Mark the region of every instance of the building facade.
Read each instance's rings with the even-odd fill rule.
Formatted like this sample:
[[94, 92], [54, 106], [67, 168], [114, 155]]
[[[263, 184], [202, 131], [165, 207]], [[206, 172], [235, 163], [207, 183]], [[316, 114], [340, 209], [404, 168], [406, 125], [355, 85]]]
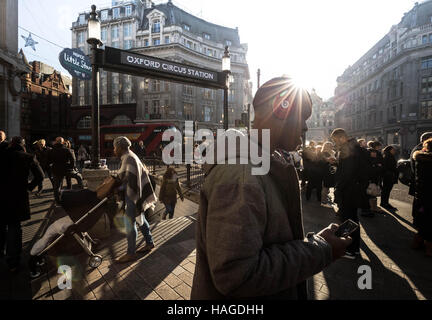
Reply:
[[335, 110], [333, 98], [326, 101], [319, 97], [314, 88], [311, 93], [312, 105], [312, 115], [307, 121], [308, 130], [306, 134], [306, 141], [313, 141], [321, 143], [328, 140], [332, 131], [335, 127]]
[[23, 84], [23, 91], [21, 95], [22, 102], [21, 115], [21, 134], [28, 142], [32, 142], [38, 139], [45, 139], [52, 142], [57, 136], [62, 135], [66, 138], [65, 131], [67, 127], [71, 104], [71, 79], [62, 75], [52, 67], [36, 60], [27, 65], [31, 71], [25, 77]]
[[400, 146], [402, 152], [406, 153], [417, 144], [422, 133], [432, 130], [432, 0], [421, 3], [416, 3], [410, 12], [405, 13], [400, 23], [391, 27], [390, 31], [361, 58], [346, 70], [337, 80], [338, 84], [335, 93], [335, 104], [337, 111], [335, 116], [336, 126], [344, 128], [354, 137], [380, 141], [385, 144], [395, 144]]
[[[251, 101], [252, 89], [246, 57], [248, 46], [240, 42], [238, 29], [232, 29], [210, 23], [192, 15], [175, 6], [171, 1], [156, 5], [150, 1], [114, 1], [110, 8], [97, 8], [101, 24], [101, 38], [104, 45], [194, 66], [220, 71], [225, 46], [229, 45], [231, 53], [231, 66], [234, 80], [229, 89], [229, 126], [234, 126]], [[134, 116], [121, 115], [124, 123], [169, 122], [176, 122], [182, 129], [186, 120], [196, 121], [197, 127], [214, 129], [223, 127], [223, 90], [213, 90], [174, 83], [102, 71], [100, 75], [100, 90], [101, 114], [103, 118], [105, 106], [137, 104]], [[80, 15], [72, 27], [73, 36], [72, 41], [74, 48], [81, 48], [87, 55], [90, 49], [86, 42], [87, 34], [87, 20], [89, 16], [88, 12]], [[90, 81], [73, 80], [73, 107], [90, 105]]]
[[0, 130], [5, 131], [8, 138], [20, 135], [21, 96], [22, 88], [22, 76], [26, 74], [29, 70], [23, 59], [23, 55], [18, 53], [18, 1], [14, 0], [0, 0]]

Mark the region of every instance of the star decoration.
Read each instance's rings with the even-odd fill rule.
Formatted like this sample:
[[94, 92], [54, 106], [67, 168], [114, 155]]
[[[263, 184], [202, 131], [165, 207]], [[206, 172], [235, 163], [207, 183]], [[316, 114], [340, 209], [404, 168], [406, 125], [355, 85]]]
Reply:
[[25, 42], [25, 47], [32, 47], [33, 50], [36, 51], [35, 46], [35, 45], [39, 43], [37, 42], [32, 38], [31, 33], [29, 33], [29, 36], [27, 38], [24, 36], [21, 37], [25, 40], [26, 44]]

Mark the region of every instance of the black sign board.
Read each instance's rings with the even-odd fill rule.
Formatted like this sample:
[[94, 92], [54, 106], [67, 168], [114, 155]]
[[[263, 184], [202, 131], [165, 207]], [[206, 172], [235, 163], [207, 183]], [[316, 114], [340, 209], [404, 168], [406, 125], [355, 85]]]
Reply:
[[225, 74], [221, 72], [178, 63], [167, 60], [161, 59], [114, 48], [107, 47], [99, 52], [102, 56], [100, 66], [105, 70], [115, 72], [131, 74], [145, 77], [149, 77], [176, 82], [187, 83], [205, 87], [223, 89], [225, 85]]
[[86, 56], [82, 50], [76, 48], [72, 49], [65, 48], [59, 55], [59, 60], [62, 66], [75, 78], [82, 80], [91, 80], [91, 75], [92, 69], [90, 60], [88, 56]]

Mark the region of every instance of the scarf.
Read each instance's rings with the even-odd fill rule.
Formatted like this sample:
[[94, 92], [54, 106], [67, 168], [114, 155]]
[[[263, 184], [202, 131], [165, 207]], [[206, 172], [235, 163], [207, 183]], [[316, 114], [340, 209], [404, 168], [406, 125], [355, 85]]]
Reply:
[[125, 185], [125, 195], [137, 205], [137, 209], [140, 213], [152, 208], [154, 209], [157, 198], [154, 191], [154, 188], [147, 169], [133, 152], [129, 151], [121, 157], [121, 167], [118, 172], [118, 176]]

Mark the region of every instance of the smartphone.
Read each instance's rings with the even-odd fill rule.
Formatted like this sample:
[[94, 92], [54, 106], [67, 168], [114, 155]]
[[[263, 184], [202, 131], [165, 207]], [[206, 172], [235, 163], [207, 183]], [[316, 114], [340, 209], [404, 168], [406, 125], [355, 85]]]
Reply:
[[341, 225], [339, 227], [335, 234], [336, 236], [341, 238], [342, 237], [346, 238], [359, 228], [359, 225], [353, 221], [351, 220], [347, 220]]

